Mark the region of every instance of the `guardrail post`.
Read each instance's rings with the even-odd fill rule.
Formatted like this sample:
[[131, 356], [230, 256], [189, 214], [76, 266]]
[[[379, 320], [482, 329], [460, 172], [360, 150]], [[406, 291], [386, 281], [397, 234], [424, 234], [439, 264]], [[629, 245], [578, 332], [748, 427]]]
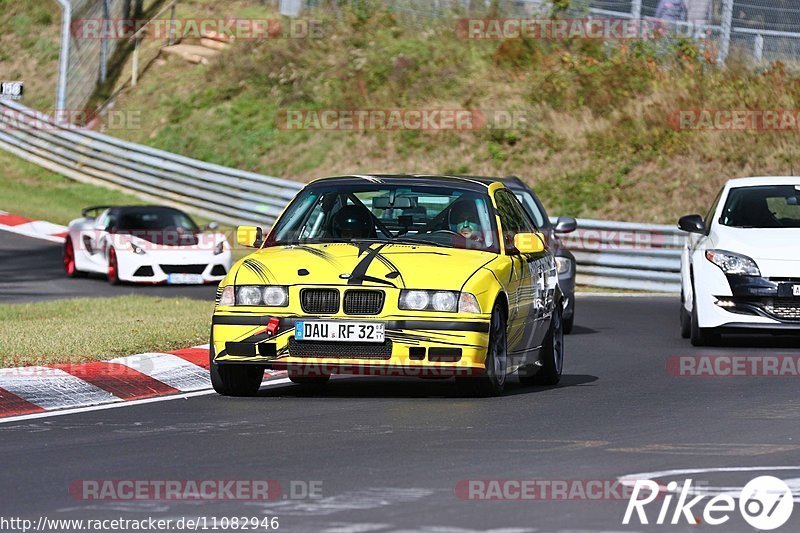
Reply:
[[636, 21], [636, 35], [641, 37], [641, 11], [642, 5], [641, 0], [632, 0], [631, 9], [631, 14], [632, 20]]
[[139, 42], [139, 39], [135, 37], [134, 44], [134, 48], [132, 66], [132, 71], [131, 84], [134, 88], [137, 84], [138, 78]]
[[60, 115], [60, 110], [66, 109], [66, 101], [68, 68], [71, 38], [71, 5], [69, 0], [57, 0], [62, 9], [61, 42], [61, 47], [59, 57], [59, 69], [57, 86], [56, 105], [56, 111], [55, 116]]
[[[100, 46], [100, 82], [105, 83], [107, 79], [108, 55], [108, 49], [109, 45], [105, 30], [103, 31]], [[110, 12], [109, 0], [103, 0], [103, 24], [109, 24]]]
[[733, 4], [733, 0], [723, 0], [722, 17], [722, 34], [717, 61], [718, 65], [723, 66], [725, 62], [729, 52], [732, 24]]
[[754, 61], [759, 64], [763, 58], [763, 54], [764, 40], [762, 35], [758, 34], [755, 38], [754, 45]]
[[168, 41], [168, 46], [172, 46], [174, 44], [175, 36], [175, 22], [176, 6], [176, 2], [173, 2], [171, 8], [170, 21], [170, 25]]

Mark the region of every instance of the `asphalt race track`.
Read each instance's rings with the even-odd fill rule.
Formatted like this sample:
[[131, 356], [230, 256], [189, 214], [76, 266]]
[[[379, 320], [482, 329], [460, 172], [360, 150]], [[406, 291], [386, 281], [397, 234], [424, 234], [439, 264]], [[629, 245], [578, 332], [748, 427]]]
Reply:
[[[713, 468], [800, 466], [800, 402], [796, 377], [722, 378], [670, 376], [665, 367], [669, 356], [709, 354], [800, 355], [796, 338], [737, 338], [722, 347], [695, 349], [678, 336], [676, 299], [671, 297], [624, 298], [580, 297], [575, 334], [567, 337], [567, 361], [561, 386], [523, 388], [514, 381], [504, 398], [475, 399], [458, 397], [451, 382], [341, 377], [316, 393], [289, 383], [263, 389], [259, 398], [231, 399], [210, 395], [0, 425], [0, 516], [90, 519], [278, 516], [282, 531], [506, 530], [511, 531], [603, 530], [702, 531], [753, 531], [735, 511], [725, 526], [621, 525], [628, 499], [548, 501], [479, 501], [460, 499], [455, 490], [460, 480], [612, 480], [627, 474], [697, 468], [704, 472], [663, 479], [692, 479], [710, 489], [722, 486], [740, 487], [763, 472], [707, 472]], [[321, 482], [320, 499], [281, 498], [267, 502], [86, 501], [69, 495], [69, 485], [80, 480], [255, 480], [279, 480], [285, 497], [292, 482]], [[800, 531], [800, 511], [781, 530]], [[651, 523], [657, 516], [660, 503], [648, 508]], [[796, 470], [779, 474], [783, 479], [800, 477]]]
[[115, 296], [129, 294], [160, 296], [182, 296], [192, 298], [210, 300], [214, 298], [215, 286], [134, 286], [130, 285], [112, 286], [101, 276], [71, 279], [64, 274], [62, 263], [62, 245], [7, 232], [0, 231], [0, 303], [25, 302], [66, 298]]

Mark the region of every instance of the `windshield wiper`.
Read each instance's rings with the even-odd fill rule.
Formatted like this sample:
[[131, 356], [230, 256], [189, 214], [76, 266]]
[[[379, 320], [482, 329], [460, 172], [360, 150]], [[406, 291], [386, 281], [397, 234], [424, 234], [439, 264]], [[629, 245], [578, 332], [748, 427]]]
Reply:
[[412, 244], [429, 245], [439, 247], [446, 247], [451, 248], [455, 246], [449, 245], [435, 241], [431, 241], [423, 239], [416, 239], [412, 237], [398, 236], [392, 238], [391, 242], [396, 243]]

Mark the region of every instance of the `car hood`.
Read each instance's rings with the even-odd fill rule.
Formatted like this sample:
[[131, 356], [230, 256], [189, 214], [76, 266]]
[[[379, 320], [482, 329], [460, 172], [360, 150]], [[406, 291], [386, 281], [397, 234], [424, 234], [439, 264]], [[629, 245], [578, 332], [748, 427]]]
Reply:
[[756, 260], [800, 261], [800, 254], [793, 243], [800, 241], [800, 229], [788, 228], [779, 229], [739, 228], [726, 227], [718, 232], [714, 248], [726, 250], [744, 255]]
[[269, 247], [262, 249], [239, 262], [235, 271], [234, 283], [238, 285], [257, 284], [296, 285], [357, 285], [420, 289], [460, 290], [464, 283], [479, 269], [496, 258], [496, 253], [421, 245], [324, 243], [323, 244]]

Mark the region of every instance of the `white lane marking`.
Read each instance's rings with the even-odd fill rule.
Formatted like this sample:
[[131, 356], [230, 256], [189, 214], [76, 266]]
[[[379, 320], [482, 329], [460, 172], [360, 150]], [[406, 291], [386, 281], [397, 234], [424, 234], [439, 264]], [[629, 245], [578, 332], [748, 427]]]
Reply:
[[[669, 477], [708, 473], [739, 472], [763, 472], [786, 471], [800, 471], [800, 466], [758, 466], [754, 467], [723, 467], [678, 469], [632, 474], [617, 478], [623, 485], [631, 487], [635, 486], [637, 480], [654, 480]], [[735, 498], [740, 495], [743, 487], [727, 486], [722, 487], [704, 486], [699, 485], [692, 487], [689, 493], [693, 495], [708, 495], [727, 494]], [[791, 478], [783, 481], [792, 489], [795, 502], [800, 502], [800, 478]], [[659, 489], [668, 492], [665, 484], [659, 483]], [[678, 489], [672, 492], [678, 493]]]
[[210, 381], [208, 371], [175, 355], [162, 353], [144, 353], [112, 359], [107, 362], [121, 364], [127, 366], [181, 391], [193, 391], [210, 388]]
[[[216, 394], [213, 389], [172, 395], [129, 401], [121, 401], [109, 404], [74, 408], [50, 412], [38, 413], [0, 419], [0, 424], [16, 422], [35, 419], [55, 417], [87, 412], [91, 412], [152, 403], [181, 399], [185, 399], [207, 395]], [[262, 388], [291, 383], [290, 378], [283, 378], [268, 381], [262, 384]]]
[[102, 403], [122, 401], [121, 399], [83, 380], [58, 369], [40, 366], [0, 369], [0, 386], [12, 393], [35, 405], [47, 410], [68, 408], [80, 405], [92, 405]]

